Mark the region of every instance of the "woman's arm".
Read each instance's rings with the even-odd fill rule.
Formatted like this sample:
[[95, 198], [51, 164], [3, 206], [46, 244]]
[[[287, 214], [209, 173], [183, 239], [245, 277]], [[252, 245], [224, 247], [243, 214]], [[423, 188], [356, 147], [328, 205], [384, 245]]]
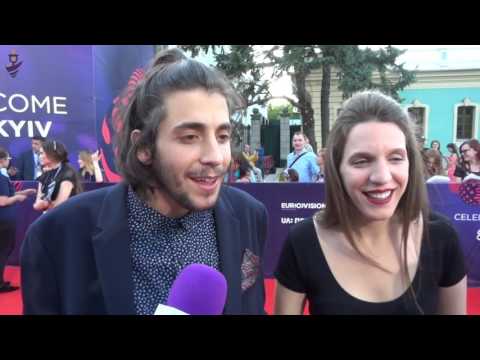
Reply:
[[95, 180], [98, 184], [99, 183], [103, 182], [103, 176], [98, 162], [95, 162], [93, 163], [94, 167], [94, 172]]
[[304, 293], [299, 293], [288, 289], [282, 285], [277, 280], [276, 285], [275, 312], [275, 315], [299, 315], [303, 314], [303, 310], [305, 305], [305, 300], [306, 298]]
[[49, 205], [49, 202], [41, 199], [43, 195], [41, 191], [42, 184], [39, 181], [38, 185], [37, 194], [35, 202], [33, 206], [34, 210], [41, 211], [43, 211], [47, 209]]
[[59, 205], [64, 202], [69, 198], [74, 187], [73, 183], [69, 180], [65, 180], [61, 182], [59, 191], [57, 196], [55, 200], [51, 202], [49, 208], [53, 208]]
[[98, 183], [104, 182], [103, 181], [103, 177], [99, 164], [99, 154], [98, 149], [96, 152], [92, 154], [92, 160], [94, 168], [95, 181]]
[[448, 287], [440, 287], [439, 294], [439, 301], [438, 314], [443, 315], [466, 315], [467, 303], [467, 278], [466, 276], [456, 284], [452, 286]]

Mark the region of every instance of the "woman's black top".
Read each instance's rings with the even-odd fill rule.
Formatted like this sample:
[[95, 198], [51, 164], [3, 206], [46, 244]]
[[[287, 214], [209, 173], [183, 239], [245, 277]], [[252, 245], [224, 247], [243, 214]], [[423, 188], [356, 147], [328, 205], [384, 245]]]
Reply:
[[480, 172], [473, 172], [469, 171], [463, 167], [458, 165], [457, 165], [455, 169], [454, 176], [463, 179], [468, 175], [470, 174], [474, 174], [480, 176]]
[[[313, 219], [309, 218], [291, 227], [278, 263], [275, 276], [282, 285], [293, 291], [306, 294], [309, 304], [309, 314], [421, 314], [409, 289], [397, 299], [386, 302], [370, 302], [361, 300], [347, 293], [337, 282], [328, 265], [316, 234]], [[466, 272], [463, 253], [455, 230], [446, 218], [436, 213], [432, 213], [428, 222], [429, 237], [422, 240], [419, 264], [412, 283], [416, 299], [424, 314], [437, 314], [440, 287], [454, 286], [465, 276]]]
[[42, 199], [53, 201], [57, 198], [60, 187], [60, 184], [64, 181], [70, 181], [74, 186], [70, 194], [70, 196], [76, 195], [79, 191], [77, 187], [76, 175], [75, 171], [72, 167], [67, 164], [63, 164], [58, 168], [47, 171], [40, 175], [37, 179], [41, 184], [41, 191], [44, 195]]

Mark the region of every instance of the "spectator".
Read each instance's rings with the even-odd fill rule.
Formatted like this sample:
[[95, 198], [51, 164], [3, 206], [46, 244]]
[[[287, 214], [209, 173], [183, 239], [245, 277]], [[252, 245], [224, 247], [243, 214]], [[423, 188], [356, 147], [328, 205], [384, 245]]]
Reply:
[[430, 149], [425, 152], [424, 162], [425, 160], [425, 168], [424, 166], [425, 174], [425, 179], [427, 183], [448, 183], [449, 179], [446, 175], [446, 173], [442, 165], [442, 158], [439, 151], [434, 149]]
[[460, 182], [466, 177], [471, 174], [475, 175], [480, 176], [480, 145], [479, 141], [475, 139], [470, 140], [466, 141], [460, 146], [461, 164], [457, 166], [454, 174], [458, 182]]
[[288, 174], [287, 179], [288, 182], [298, 182], [299, 180], [299, 176], [297, 171], [291, 168], [287, 170]]
[[[19, 289], [4, 280], [4, 271], [9, 257], [15, 246], [16, 222], [16, 215], [14, 204], [24, 201], [29, 195], [35, 194], [36, 190], [34, 189], [29, 189], [17, 192], [15, 192], [13, 185], [3, 171], [0, 174], [0, 293], [13, 291]], [[8, 168], [10, 160], [10, 155], [5, 149], [0, 147], [0, 169], [4, 170]]]
[[31, 148], [33, 149], [23, 152], [19, 157], [17, 163], [17, 167], [18, 171], [15, 177], [19, 180], [34, 180], [38, 178], [42, 173], [42, 169], [39, 158], [39, 152], [42, 145], [45, 141], [45, 138], [38, 136], [33, 136], [31, 143]]
[[34, 210], [45, 211], [55, 207], [66, 201], [70, 197], [81, 192], [82, 188], [80, 177], [76, 171], [68, 164], [68, 154], [64, 145], [60, 142], [53, 140], [45, 142], [40, 149], [39, 155], [41, 164], [46, 170], [38, 179], [39, 182], [36, 201], [33, 206]]
[[450, 179], [455, 180], [455, 178], [454, 173], [458, 162], [460, 157], [457, 147], [454, 143], [451, 143], [447, 144], [447, 149], [450, 155], [447, 158], [448, 164], [447, 169], [447, 173]]
[[326, 153], [326, 148], [322, 148], [318, 150], [317, 155], [317, 163], [319, 167], [320, 170], [318, 174], [317, 182], [324, 182], [325, 161]]
[[313, 182], [317, 180], [318, 174], [320, 170], [317, 164], [317, 156], [312, 152], [307, 151], [305, 148], [306, 140], [305, 135], [301, 132], [297, 132], [293, 134], [292, 143], [294, 151], [290, 153], [287, 157], [287, 168], [285, 171], [287, 174], [288, 168], [292, 168], [296, 170], [299, 175], [299, 182]]
[[431, 142], [430, 149], [437, 151], [440, 154], [441, 158], [441, 160], [442, 168], [446, 170], [448, 166], [448, 161], [446, 157], [444, 157], [441, 151], [441, 145], [439, 141], [438, 140], [434, 140]]
[[103, 182], [103, 176], [102, 171], [99, 164], [99, 154], [98, 149], [96, 152], [92, 153], [86, 150], [83, 150], [79, 152], [78, 162], [80, 170], [80, 174], [84, 181], [92, 182], [96, 182], [100, 183]]
[[244, 163], [239, 165], [239, 177], [236, 181], [236, 182], [249, 183], [251, 182], [251, 175], [252, 169], [250, 165], [251, 164]]
[[252, 150], [249, 144], [245, 144], [244, 147], [243, 155], [247, 160], [250, 164], [250, 166], [253, 172], [254, 177], [255, 177], [253, 182], [262, 182], [263, 180], [263, 176], [262, 172], [260, 168], [256, 167], [256, 162], [258, 161], [259, 157], [257, 152]]

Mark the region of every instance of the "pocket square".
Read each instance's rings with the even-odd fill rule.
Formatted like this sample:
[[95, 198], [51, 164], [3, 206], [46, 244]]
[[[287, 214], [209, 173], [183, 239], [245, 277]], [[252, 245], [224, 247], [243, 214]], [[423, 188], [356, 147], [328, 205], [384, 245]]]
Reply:
[[242, 291], [244, 291], [251, 287], [255, 282], [260, 271], [260, 260], [259, 256], [255, 255], [250, 249], [246, 249], [244, 253], [241, 268], [242, 279], [241, 284]]

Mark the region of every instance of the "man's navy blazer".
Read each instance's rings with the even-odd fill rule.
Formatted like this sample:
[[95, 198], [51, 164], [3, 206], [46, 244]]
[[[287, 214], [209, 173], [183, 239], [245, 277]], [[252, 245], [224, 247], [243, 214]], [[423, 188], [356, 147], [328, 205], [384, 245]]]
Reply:
[[[74, 196], [66, 202], [42, 215], [29, 228], [22, 246], [21, 261], [22, 294], [25, 314], [135, 314], [131, 255], [126, 202], [128, 185], [122, 183]], [[253, 285], [242, 291], [242, 262], [247, 249], [262, 258], [267, 229], [267, 214], [264, 205], [248, 194], [238, 189], [223, 185], [214, 212], [220, 259], [220, 269], [226, 278], [228, 290], [224, 314], [264, 314], [264, 286], [261, 265]]]
[[28, 150], [20, 154], [15, 164], [17, 168], [18, 172], [16, 175], [16, 179], [21, 180], [35, 180], [34, 173], [35, 173], [34, 156], [32, 150]]

